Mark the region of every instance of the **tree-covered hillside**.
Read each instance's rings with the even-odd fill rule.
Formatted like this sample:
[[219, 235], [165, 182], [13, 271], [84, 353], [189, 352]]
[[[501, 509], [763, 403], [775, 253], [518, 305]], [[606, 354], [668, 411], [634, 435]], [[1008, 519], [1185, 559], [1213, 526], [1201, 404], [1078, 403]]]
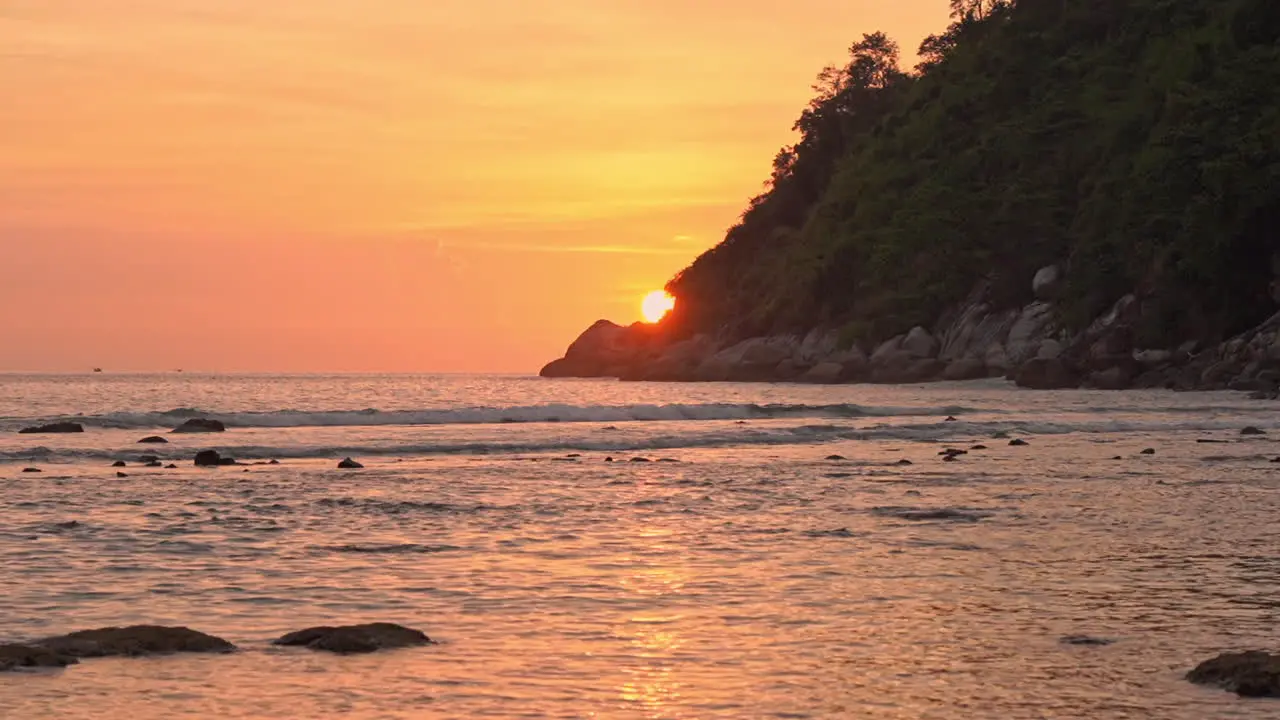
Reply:
[[994, 307], [1015, 307], [1030, 300], [1030, 278], [1037, 268], [1059, 262], [1066, 270], [1067, 284], [1057, 310], [1065, 328], [1080, 329], [1125, 293], [1138, 292], [1147, 305], [1138, 345], [1168, 347], [1187, 338], [1218, 339], [1262, 321], [1276, 310], [1269, 289], [1280, 268], [1280, 6], [1276, 0], [955, 0], [950, 29], [923, 42], [919, 67], [900, 70], [898, 46], [882, 34], [869, 34], [852, 46], [849, 64], [821, 73], [814, 98], [795, 124], [800, 140], [777, 154], [772, 177], [722, 243], [700, 257], [668, 285], [680, 304], [666, 324], [676, 337], [705, 333], [732, 339], [829, 326], [866, 344], [933, 322], [986, 279]]

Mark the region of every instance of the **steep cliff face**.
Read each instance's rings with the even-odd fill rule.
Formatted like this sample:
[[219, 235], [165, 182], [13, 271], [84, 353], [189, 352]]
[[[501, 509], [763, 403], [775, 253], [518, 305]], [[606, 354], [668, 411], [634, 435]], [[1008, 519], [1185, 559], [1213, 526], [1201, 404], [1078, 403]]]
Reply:
[[[617, 374], [636, 379], [793, 379], [896, 382], [1006, 374], [1029, 386], [1166, 384], [1216, 387], [1218, 379], [1191, 376], [1194, 359], [1217, 353], [1237, 357], [1221, 345], [1263, 326], [1280, 306], [1280, 5], [1266, 0], [1116, 0], [1063, 3], [1059, 0], [957, 1], [956, 23], [921, 46], [922, 63], [913, 73], [899, 71], [897, 47], [881, 34], [867, 35], [852, 47], [848, 65], [823, 72], [814, 99], [795, 124], [800, 140], [778, 153], [766, 192], [755, 198], [722, 243], [695, 260], [667, 285], [679, 304], [659, 329], [628, 331], [649, 338]], [[1230, 384], [1253, 367], [1219, 368]]]

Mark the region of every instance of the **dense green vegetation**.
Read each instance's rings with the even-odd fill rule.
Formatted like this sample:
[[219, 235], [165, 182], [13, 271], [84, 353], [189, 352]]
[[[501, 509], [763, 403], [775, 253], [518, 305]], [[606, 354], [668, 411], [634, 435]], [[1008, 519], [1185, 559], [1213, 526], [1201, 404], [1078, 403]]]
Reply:
[[1030, 300], [1030, 278], [1037, 268], [1058, 261], [1068, 269], [1068, 288], [1059, 310], [1067, 327], [1080, 328], [1126, 292], [1145, 295], [1141, 342], [1149, 346], [1220, 337], [1261, 321], [1276, 309], [1268, 294], [1280, 245], [1280, 3], [1273, 0], [953, 0], [953, 24], [943, 33], [924, 40], [916, 69], [901, 71], [898, 46], [882, 34], [869, 34], [852, 46], [849, 64], [820, 74], [815, 97], [795, 125], [800, 140], [778, 153], [771, 178], [721, 244], [700, 257], [667, 286], [681, 300], [669, 323], [678, 335], [708, 331], [738, 337], [832, 325], [867, 343], [934, 321], [985, 280], [996, 306], [1013, 306]]

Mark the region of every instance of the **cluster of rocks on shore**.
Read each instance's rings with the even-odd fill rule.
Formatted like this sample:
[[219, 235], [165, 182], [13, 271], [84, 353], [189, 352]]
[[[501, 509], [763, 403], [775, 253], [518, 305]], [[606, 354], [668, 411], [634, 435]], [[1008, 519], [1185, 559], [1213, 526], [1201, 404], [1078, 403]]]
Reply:
[[[116, 657], [137, 657], [183, 653], [231, 653], [239, 649], [229, 641], [188, 628], [151, 625], [138, 625], [126, 627], [112, 627], [80, 631], [26, 643], [0, 643], [0, 672], [31, 668], [57, 668], [75, 664], [85, 658]], [[287, 634], [273, 641], [272, 645], [305, 647], [312, 650], [346, 654], [360, 654], [382, 650], [435, 644], [421, 631], [390, 623], [369, 623], [359, 625], [314, 627]]]
[[1082, 332], [1070, 333], [1058, 325], [1055, 302], [1063, 290], [1064, 276], [1056, 265], [1038, 271], [1031, 286], [1037, 300], [1019, 309], [997, 310], [988, 299], [988, 288], [979, 285], [966, 302], [944, 314], [932, 328], [919, 327], [868, 348], [843, 339], [839, 329], [818, 327], [803, 335], [774, 335], [727, 341], [706, 334], [670, 343], [659, 327], [638, 323], [626, 328], [601, 319], [571, 343], [564, 357], [547, 364], [540, 373], [546, 377], [611, 377], [639, 381], [703, 381], [897, 384], [1002, 377], [1033, 389], [1088, 388], [1108, 389], [1151, 388], [1248, 390], [1260, 397], [1280, 397], [1280, 312], [1255, 328], [1218, 345], [1207, 346], [1192, 338], [1172, 348], [1140, 347], [1137, 329], [1149, 324], [1155, 309], [1137, 295], [1125, 295]]

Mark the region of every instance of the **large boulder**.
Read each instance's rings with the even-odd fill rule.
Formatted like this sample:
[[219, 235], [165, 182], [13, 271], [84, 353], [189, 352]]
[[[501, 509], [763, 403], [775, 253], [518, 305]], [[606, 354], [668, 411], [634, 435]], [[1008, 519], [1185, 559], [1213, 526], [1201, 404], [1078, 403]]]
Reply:
[[1023, 364], [1016, 373], [1015, 381], [1018, 386], [1033, 389], [1043, 390], [1073, 388], [1078, 386], [1079, 380], [1061, 360], [1055, 359], [1033, 359]]
[[1050, 301], [1058, 298], [1062, 291], [1064, 278], [1060, 266], [1052, 265], [1040, 269], [1035, 275], [1032, 282], [1032, 290], [1037, 299], [1043, 301]]
[[987, 368], [989, 375], [1000, 376], [1006, 375], [1013, 366], [1008, 356], [1002, 343], [997, 342], [988, 347], [983, 357], [983, 361]]
[[886, 365], [892, 360], [897, 360], [897, 354], [902, 351], [902, 341], [906, 340], [905, 334], [900, 334], [900, 336], [895, 337], [878, 344], [869, 359], [870, 363], [873, 367]]
[[952, 381], [961, 381], [985, 378], [988, 374], [987, 366], [982, 360], [975, 358], [961, 358], [948, 364], [942, 374], [942, 379]]
[[1025, 307], [1011, 325], [1004, 344], [1004, 348], [1011, 363], [1015, 366], [1033, 357], [1040, 345], [1041, 341], [1051, 335], [1053, 315], [1052, 308], [1048, 303], [1038, 302]]
[[1186, 674], [1186, 679], [1192, 683], [1214, 686], [1248, 697], [1280, 697], [1280, 655], [1259, 651], [1225, 653], [1201, 663]]
[[795, 351], [793, 358], [797, 365], [811, 367], [828, 359], [839, 350], [839, 334], [833, 331], [826, 331], [819, 329], [814, 329], [803, 338]]
[[49, 424], [24, 428], [19, 430], [19, 434], [52, 434], [75, 433], [83, 433], [84, 429], [82, 425], [72, 422], [58, 422]]
[[59, 654], [77, 658], [117, 656], [133, 657], [160, 654], [185, 653], [223, 653], [235, 651], [236, 647], [228, 641], [184, 627], [139, 625], [127, 627], [112, 627], [80, 631], [39, 641], [38, 645]]
[[367, 624], [335, 627], [326, 626], [314, 627], [287, 634], [274, 641], [274, 645], [306, 647], [310, 649], [344, 654], [367, 653], [379, 650], [434, 644], [432, 640], [423, 632], [391, 623], [371, 623]]
[[916, 326], [906, 335], [901, 344], [901, 349], [917, 359], [937, 357], [939, 349], [939, 343], [925, 328]]
[[1097, 389], [1112, 390], [1121, 390], [1131, 388], [1133, 379], [1133, 375], [1129, 368], [1121, 365], [1118, 365], [1089, 374], [1089, 385]]
[[780, 363], [792, 357], [796, 350], [799, 341], [794, 336], [771, 336], [747, 339], [715, 353], [699, 364], [693, 373], [696, 379], [710, 381], [739, 381], [744, 382], [769, 381], [777, 379], [776, 372]]
[[946, 368], [946, 363], [934, 358], [915, 358], [905, 352], [900, 352], [880, 366], [873, 366], [871, 370], [871, 381], [880, 384], [910, 384], [937, 380]]
[[716, 344], [707, 335], [699, 335], [693, 338], [675, 343], [667, 347], [654, 359], [634, 365], [621, 379], [628, 380], [671, 381], [685, 381], [693, 379], [698, 366], [715, 353]]
[[73, 657], [62, 654], [46, 648], [32, 645], [10, 644], [0, 644], [0, 672], [12, 671], [24, 668], [52, 668], [63, 667], [79, 662]]
[[802, 382], [817, 384], [834, 384], [844, 382], [846, 378], [844, 364], [836, 362], [822, 362], [810, 369], [800, 378]]
[[656, 333], [652, 326], [644, 326], [639, 323], [624, 327], [607, 320], [599, 320], [582, 333], [571, 343], [562, 359], [551, 362], [540, 371], [542, 377], [598, 377], [619, 374], [634, 364], [643, 353], [649, 350]]
[[1049, 338], [1042, 341], [1036, 353], [1036, 358], [1050, 360], [1059, 358], [1062, 354], [1064, 349], [1060, 342], [1052, 338]]
[[181, 425], [171, 431], [174, 433], [205, 433], [224, 432], [226, 429], [224, 424], [220, 421], [212, 419], [202, 418], [193, 418], [186, 421]]

